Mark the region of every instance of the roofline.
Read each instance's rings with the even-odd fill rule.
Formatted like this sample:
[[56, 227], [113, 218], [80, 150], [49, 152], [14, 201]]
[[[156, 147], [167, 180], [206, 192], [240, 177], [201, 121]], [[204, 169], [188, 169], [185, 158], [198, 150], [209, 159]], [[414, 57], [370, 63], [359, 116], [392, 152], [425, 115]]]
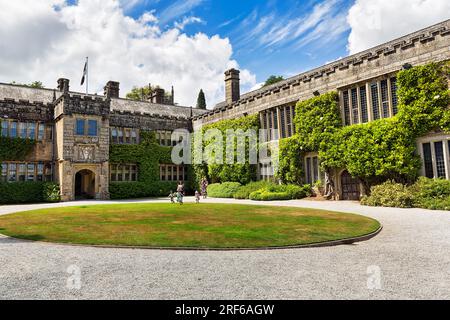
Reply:
[[[352, 60], [359, 56], [363, 56], [374, 51], [386, 48], [387, 46], [398, 43], [400, 40], [404, 40], [433, 29], [439, 26], [443, 26], [450, 23], [450, 19], [447, 19], [438, 23], [410, 33], [386, 42], [380, 44], [370, 48], [320, 66], [298, 74], [283, 80], [271, 85], [265, 86], [259, 89], [254, 90], [243, 94], [238, 101], [233, 102], [233, 104], [239, 103], [239, 101], [258, 94], [263, 94], [274, 89], [276, 89], [290, 83], [291, 82], [309, 74], [313, 74], [320, 70], [326, 69], [331, 66], [344, 64], [344, 62]], [[226, 101], [223, 101], [216, 104], [214, 108], [209, 110], [209, 112], [204, 114], [200, 116], [193, 116], [194, 119], [205, 116], [214, 114], [216, 110], [217, 111], [216, 107], [221, 104], [226, 103]], [[225, 105], [220, 108], [225, 108], [229, 105]]]

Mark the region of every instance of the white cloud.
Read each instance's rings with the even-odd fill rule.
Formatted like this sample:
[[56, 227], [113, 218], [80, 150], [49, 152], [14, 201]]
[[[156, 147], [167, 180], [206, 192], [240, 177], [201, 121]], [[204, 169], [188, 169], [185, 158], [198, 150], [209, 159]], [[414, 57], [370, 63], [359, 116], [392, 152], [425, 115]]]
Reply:
[[184, 15], [190, 11], [194, 8], [200, 5], [204, 0], [177, 0], [172, 4], [161, 12], [160, 19], [161, 23], [166, 23]]
[[357, 0], [351, 8], [348, 15], [347, 20], [350, 25], [352, 30], [348, 40], [348, 49], [351, 54], [359, 52], [382, 43], [450, 18], [450, 1], [446, 0]]
[[184, 17], [182, 21], [180, 22], [178, 22], [178, 21], [174, 23], [175, 28], [182, 30], [189, 24], [198, 23], [205, 24], [205, 23], [201, 18], [192, 16], [193, 17]]
[[[214, 103], [224, 100], [223, 72], [230, 67], [239, 67], [236, 61], [231, 59], [232, 47], [228, 39], [217, 36], [209, 37], [201, 32], [191, 37], [176, 28], [160, 30], [154, 12], [149, 12], [137, 19], [125, 16], [119, 2], [115, 0], [79, 0], [77, 5], [66, 5], [63, 0], [21, 0], [20, 3], [7, 0], [0, 0], [0, 63], [0, 81], [7, 82], [16, 81], [26, 83], [36, 80], [42, 81], [46, 87], [55, 87], [57, 78], [64, 77], [71, 79], [71, 90], [83, 92], [84, 88], [79, 86], [85, 57], [90, 56], [90, 91], [100, 93], [108, 80], [121, 81], [121, 95], [125, 94], [135, 85], [157, 84], [168, 89], [174, 84], [176, 102], [185, 105], [194, 105], [200, 88], [204, 90], [210, 108]], [[255, 76], [247, 70], [241, 70], [241, 79], [244, 89], [252, 87], [255, 83]]]

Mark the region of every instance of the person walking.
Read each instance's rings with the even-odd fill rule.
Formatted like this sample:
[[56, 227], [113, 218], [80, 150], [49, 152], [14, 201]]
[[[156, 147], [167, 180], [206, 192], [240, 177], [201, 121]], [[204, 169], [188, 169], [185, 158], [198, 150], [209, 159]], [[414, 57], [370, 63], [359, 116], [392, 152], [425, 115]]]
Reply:
[[206, 178], [204, 177], [201, 182], [201, 192], [204, 199], [208, 198], [207, 197], [207, 192], [208, 182]]
[[183, 204], [184, 190], [184, 185], [180, 180], [177, 187], [177, 200], [180, 204], [181, 205]]

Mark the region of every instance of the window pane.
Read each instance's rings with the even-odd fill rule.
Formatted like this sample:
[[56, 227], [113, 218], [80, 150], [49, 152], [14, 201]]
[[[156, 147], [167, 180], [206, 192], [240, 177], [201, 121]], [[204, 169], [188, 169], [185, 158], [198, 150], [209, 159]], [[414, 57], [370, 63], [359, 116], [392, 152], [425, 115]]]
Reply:
[[45, 124], [41, 123], [39, 123], [38, 126], [38, 140], [43, 140], [44, 138], [45, 128]]
[[28, 164], [27, 167], [27, 181], [34, 181], [35, 173], [35, 165], [33, 164]]
[[311, 158], [308, 157], [306, 160], [306, 182], [307, 184], [311, 184], [312, 180], [311, 182]]
[[91, 136], [97, 136], [97, 120], [88, 120], [88, 135]]
[[37, 163], [37, 181], [43, 181], [44, 179], [43, 180], [44, 165], [43, 163], [39, 163], [38, 165]]
[[118, 142], [119, 144], [123, 143], [123, 129], [121, 128], [116, 129], [118, 130]]
[[351, 96], [352, 110], [353, 124], [358, 124], [359, 122], [359, 114], [358, 103], [357, 94], [357, 90], [358, 89], [355, 88], [351, 89]]
[[10, 137], [14, 138], [17, 137], [17, 129], [18, 123], [14, 121], [10, 123]]
[[285, 107], [282, 107], [280, 110], [280, 114], [281, 120], [280, 118], [281, 126], [281, 138], [285, 138], [286, 137], [286, 133], [285, 116]]
[[26, 123], [21, 122], [19, 123], [20, 137], [24, 139], [27, 137], [27, 128]]
[[446, 176], [445, 171], [445, 165], [443, 149], [443, 145], [442, 141], [439, 141], [434, 143], [436, 159], [437, 177], [439, 178], [443, 178]]
[[313, 183], [315, 183], [318, 179], [319, 181], [319, 175], [318, 170], [319, 172], [318, 163], [318, 157], [314, 157], [313, 160]]
[[392, 103], [392, 107], [393, 115], [396, 115], [398, 112], [398, 106], [397, 89], [397, 85], [396, 78], [394, 77], [390, 79], [391, 87]]
[[373, 119], [375, 120], [380, 118], [379, 107], [378, 87], [378, 86], [379, 85], [375, 82], [371, 84], [371, 95], [372, 101], [373, 115]]
[[359, 88], [360, 92], [360, 96], [361, 114], [363, 124], [368, 122], [368, 118], [367, 99], [366, 88], [367, 87], [363, 86]]
[[76, 135], [84, 135], [85, 129], [85, 120], [81, 119], [77, 119], [76, 122]]
[[26, 179], [26, 164], [18, 164], [18, 181], [25, 181]]
[[173, 181], [175, 181], [177, 180], [177, 168], [176, 166], [172, 166], [173, 174], [172, 173]]
[[381, 92], [382, 104], [383, 118], [388, 118], [389, 116], [389, 106], [388, 91], [387, 80], [382, 80], [381, 83]]
[[8, 135], [8, 121], [1, 121], [1, 136], [7, 137]]
[[344, 107], [343, 105], [344, 111], [344, 123], [345, 125], [349, 125], [351, 124], [350, 117], [349, 99], [348, 91], [344, 91], [346, 92], [343, 92], [343, 99]]
[[8, 177], [9, 175], [8, 180], [10, 182], [15, 182], [16, 180], [16, 164], [9, 164], [9, 172]]
[[28, 123], [28, 138], [33, 140], [34, 139], [36, 138], [36, 123]]
[[422, 147], [423, 147], [424, 163], [425, 172], [425, 176], [428, 178], [433, 178], [434, 176], [433, 169], [432, 156], [431, 151], [431, 147], [430, 143], [424, 143]]
[[0, 181], [2, 182], [6, 182], [7, 180], [7, 173], [8, 167], [7, 163], [2, 163], [1, 166], [1, 177]]

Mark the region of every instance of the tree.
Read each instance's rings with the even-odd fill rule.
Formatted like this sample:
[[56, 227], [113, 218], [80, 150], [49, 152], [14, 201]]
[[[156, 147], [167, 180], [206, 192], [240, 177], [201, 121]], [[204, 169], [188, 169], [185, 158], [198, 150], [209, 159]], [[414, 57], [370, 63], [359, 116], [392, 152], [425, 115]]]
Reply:
[[207, 106], [206, 103], [205, 95], [202, 89], [200, 89], [200, 91], [198, 95], [196, 108], [201, 109], [206, 109]]
[[144, 101], [148, 99], [152, 94], [153, 92], [156, 87], [153, 87], [149, 85], [150, 86], [138, 87], [136, 86], [132, 88], [131, 92], [130, 92], [126, 94], [126, 98], [129, 99], [137, 101]]
[[283, 76], [279, 76], [271, 75], [266, 81], [263, 86], [264, 88], [264, 86], [268, 86], [274, 84], [283, 80], [284, 80], [284, 78]]
[[11, 84], [20, 85], [32, 88], [36, 88], [40, 89], [44, 88], [43, 83], [39, 81], [35, 81], [29, 84], [24, 84], [18, 83], [14, 81], [12, 82], [11, 83]]

